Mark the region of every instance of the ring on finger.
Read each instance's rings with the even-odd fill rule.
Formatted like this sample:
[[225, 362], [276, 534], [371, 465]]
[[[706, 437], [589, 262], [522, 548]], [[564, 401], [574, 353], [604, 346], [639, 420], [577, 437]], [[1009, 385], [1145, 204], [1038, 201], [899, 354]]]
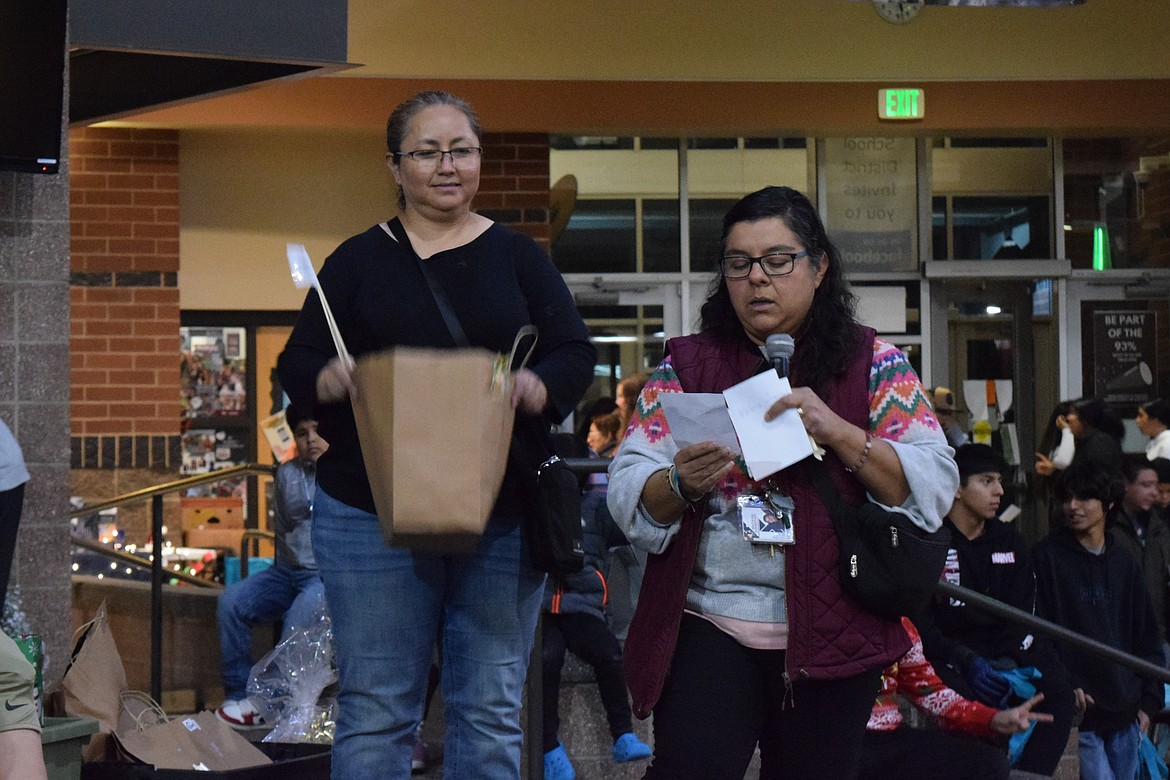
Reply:
[[799, 416], [803, 418], [805, 413], [802, 407], [798, 406], [796, 410]]

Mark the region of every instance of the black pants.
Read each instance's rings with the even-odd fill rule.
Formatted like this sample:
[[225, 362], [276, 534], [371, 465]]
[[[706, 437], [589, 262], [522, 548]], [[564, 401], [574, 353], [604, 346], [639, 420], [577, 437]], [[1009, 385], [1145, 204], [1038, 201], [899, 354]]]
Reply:
[[865, 727], [880, 686], [879, 668], [852, 677], [829, 681], [797, 681], [788, 692], [783, 678], [785, 651], [748, 649], [702, 618], [684, 615], [669, 675], [654, 713], [654, 758], [644, 780], [742, 780], [758, 744], [761, 754], [761, 780], [848, 780], [856, 775]]
[[571, 651], [593, 668], [611, 734], [614, 739], [632, 730], [632, 716], [628, 698], [626, 677], [622, 665], [622, 648], [604, 620], [593, 614], [544, 614], [543, 619], [543, 745], [545, 753], [557, 746], [560, 722], [558, 705], [561, 676], [566, 650]]
[[[1049, 643], [1039, 641], [1035, 650], [1017, 653], [1016, 661], [1021, 666], [1035, 666], [1041, 673], [1041, 678], [1034, 681], [1038, 693], [1044, 693], [1045, 699], [1033, 709], [1037, 712], [1050, 714], [1054, 717], [1051, 723], [1037, 722], [1014, 769], [1044, 775], [1053, 775], [1067, 744], [1075, 710], [1075, 698], [1066, 672]], [[936, 672], [946, 685], [968, 699], [977, 699], [962, 675], [955, 670], [943, 665], [935, 666]], [[1009, 706], [1021, 703], [1014, 697]]]
[[2, 614], [15, 550], [18, 528], [22, 510], [25, 484], [0, 493], [0, 614]]
[[902, 780], [1007, 780], [1010, 771], [1006, 746], [1000, 747], [967, 736], [951, 734], [937, 729], [921, 730], [904, 725], [892, 732], [867, 732], [863, 742], [859, 780], [888, 780], [893, 777]]

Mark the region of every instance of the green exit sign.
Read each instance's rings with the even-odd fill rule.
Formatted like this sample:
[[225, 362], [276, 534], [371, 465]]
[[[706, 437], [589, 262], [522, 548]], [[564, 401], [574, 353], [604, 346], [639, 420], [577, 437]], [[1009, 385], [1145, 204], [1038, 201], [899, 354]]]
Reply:
[[889, 120], [916, 120], [923, 119], [925, 115], [925, 97], [924, 90], [915, 88], [900, 88], [896, 89], [881, 89], [878, 93], [878, 114], [880, 119]]

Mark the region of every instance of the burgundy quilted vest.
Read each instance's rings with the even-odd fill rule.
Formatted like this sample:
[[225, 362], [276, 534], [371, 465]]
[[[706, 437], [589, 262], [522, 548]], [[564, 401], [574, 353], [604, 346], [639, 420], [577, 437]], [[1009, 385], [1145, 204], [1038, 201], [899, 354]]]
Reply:
[[[909, 648], [908, 638], [899, 621], [882, 619], [864, 611], [842, 593], [837, 576], [838, 542], [827, 512], [804, 472], [804, 461], [781, 472], [784, 487], [798, 506], [797, 543], [786, 550], [785, 582], [789, 631], [786, 665], [792, 679], [837, 679], [888, 666]], [[649, 556], [635, 615], [624, 647], [624, 660], [636, 716], [646, 718], [657, 702], [670, 667], [706, 508], [689, 510], [675, 539], [662, 554]], [[766, 365], [757, 347], [745, 338], [728, 339], [708, 332], [670, 340], [666, 348], [685, 392], [719, 392], [752, 376]], [[869, 404], [868, 390], [874, 330], [862, 327], [861, 348], [843, 376], [832, 381], [824, 396], [835, 413], [864, 429], [868, 427]], [[864, 488], [844, 467], [830, 451], [824, 461], [844, 500], [855, 505], [865, 500]], [[799, 347], [792, 361], [793, 382], [799, 387]]]

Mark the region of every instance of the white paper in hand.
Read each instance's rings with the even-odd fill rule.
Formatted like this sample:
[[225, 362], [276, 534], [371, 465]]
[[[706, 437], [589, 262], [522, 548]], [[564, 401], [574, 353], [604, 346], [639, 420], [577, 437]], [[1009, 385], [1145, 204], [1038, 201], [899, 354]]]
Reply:
[[659, 393], [658, 398], [668, 423], [672, 437], [679, 448], [706, 441], [713, 441], [728, 448], [734, 453], [740, 453], [739, 444], [727, 410], [726, 402], [721, 394], [703, 393]]
[[761, 480], [813, 454], [812, 443], [796, 409], [789, 409], [772, 421], [764, 422], [764, 412], [779, 398], [792, 393], [788, 378], [781, 379], [773, 370], [752, 377], [723, 392], [730, 418], [740, 443], [749, 475], [754, 480]]

